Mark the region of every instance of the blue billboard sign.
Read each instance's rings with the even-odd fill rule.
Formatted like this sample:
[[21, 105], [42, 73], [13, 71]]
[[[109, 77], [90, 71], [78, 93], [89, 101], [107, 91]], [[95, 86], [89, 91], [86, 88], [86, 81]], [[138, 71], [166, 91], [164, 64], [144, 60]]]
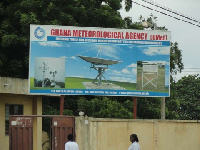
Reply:
[[61, 95], [99, 95], [112, 96], [165, 97], [170, 96], [170, 89], [169, 85], [170, 79], [170, 32], [166, 31], [121, 29], [85, 27], [63, 26], [41, 25], [30, 25], [30, 58], [29, 81], [29, 90], [30, 94]]

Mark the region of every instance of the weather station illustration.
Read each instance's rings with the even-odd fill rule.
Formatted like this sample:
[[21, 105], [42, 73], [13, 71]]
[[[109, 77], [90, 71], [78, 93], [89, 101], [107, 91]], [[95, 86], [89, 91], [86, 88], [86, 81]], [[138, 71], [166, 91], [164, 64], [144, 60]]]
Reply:
[[[89, 28], [85, 27], [84, 30], [85, 35], [81, 34], [79, 30], [84, 28], [75, 27], [55, 26], [42, 26], [32, 25], [31, 28], [32, 33], [30, 43], [30, 65], [29, 72], [30, 94], [41, 94], [78, 95], [95, 95], [118, 96], [144, 96], [148, 97], [155, 96], [169, 96], [169, 69], [170, 41], [153, 41], [149, 42], [148, 39], [144, 41], [125, 39], [128, 37], [120, 37], [116, 40], [107, 36], [112, 36], [117, 35], [119, 29]], [[42, 35], [38, 37], [34, 35], [34, 31], [40, 29], [39, 35]], [[128, 30], [124, 30], [119, 34], [125, 36]], [[100, 37], [101, 33], [106, 33], [104, 37]], [[56, 28], [61, 28], [55, 32], [55, 28]], [[91, 31], [86, 35], [85, 31]], [[63, 29], [68, 29], [67, 31]]]
[[157, 61], [153, 62], [154, 61], [138, 61], [137, 64], [137, 90], [142, 90], [155, 91], [159, 89], [161, 91], [165, 91], [165, 62], [161, 62]]
[[55, 58], [39, 57], [35, 57], [34, 76], [34, 87], [51, 88], [64, 88], [65, 86], [65, 59], [61, 58]]

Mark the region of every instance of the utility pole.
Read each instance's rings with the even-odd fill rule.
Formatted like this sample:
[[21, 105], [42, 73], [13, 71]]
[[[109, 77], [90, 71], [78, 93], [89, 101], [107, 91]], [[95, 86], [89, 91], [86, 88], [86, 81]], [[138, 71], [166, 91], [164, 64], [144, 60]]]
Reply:
[[137, 119], [137, 97], [133, 97], [133, 119]]

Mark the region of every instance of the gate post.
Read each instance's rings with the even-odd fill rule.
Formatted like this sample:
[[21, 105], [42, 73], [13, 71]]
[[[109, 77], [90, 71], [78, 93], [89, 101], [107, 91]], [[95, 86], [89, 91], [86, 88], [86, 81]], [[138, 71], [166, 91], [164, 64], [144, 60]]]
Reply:
[[63, 115], [64, 105], [64, 95], [61, 95], [60, 100], [60, 115]]

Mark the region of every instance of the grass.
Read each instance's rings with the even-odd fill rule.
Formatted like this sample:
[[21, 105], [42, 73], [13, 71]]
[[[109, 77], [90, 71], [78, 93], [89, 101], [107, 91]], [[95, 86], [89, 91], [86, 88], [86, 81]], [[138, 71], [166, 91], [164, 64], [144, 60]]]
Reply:
[[[95, 80], [93, 79], [84, 78], [70, 77], [66, 77], [65, 80], [65, 84], [66, 82], [65, 87], [67, 89], [84, 89], [84, 87], [82, 83], [85, 82], [92, 82]], [[136, 90], [136, 84], [132, 83], [125, 82], [109, 81], [107, 82], [112, 83], [121, 87], [125, 88], [127, 90]], [[106, 82], [104, 79], [102, 82]]]
[[[93, 79], [86, 78], [70, 77], [66, 77], [65, 80], [65, 85], [65, 89], [85, 89], [84, 85], [83, 87], [83, 82], [92, 82], [95, 80]], [[112, 83], [121, 87], [125, 88], [126, 90], [130, 90], [137, 91], [142, 89], [137, 89], [138, 84], [134, 83], [125, 82], [109, 81], [107, 82]], [[34, 87], [34, 78], [31, 78], [30, 81], [30, 86], [31, 90], [48, 89], [52, 89], [54, 88], [42, 87]], [[164, 85], [163, 84], [165, 83], [159, 83], [162, 84], [157, 86], [160, 87], [160, 86], [164, 87], [164, 89], [160, 90], [160, 88], [158, 88], [159, 90], [154, 89], [148, 90], [151, 91], [160, 92], [164, 92], [168, 93], [169, 88], [165, 88]], [[102, 82], [106, 82], [104, 79]], [[145, 89], [144, 89], [144, 91], [149, 91]], [[60, 88], [60, 89], [64, 89], [64, 88]], [[162, 78], [164, 77], [159, 77]], [[157, 79], [160, 80], [162, 79]]]
[[[83, 82], [92, 82], [95, 80], [93, 79], [86, 78], [70, 77], [66, 77], [65, 80], [65, 89], [85, 89], [84, 85], [83, 87]], [[110, 83], [112, 83], [121, 87], [125, 88], [127, 90], [136, 90], [136, 84], [134, 83], [123, 82], [111, 81], [107, 81]], [[35, 89], [51, 89], [53, 88], [43, 87], [34, 87], [34, 78], [31, 78], [30, 81], [30, 87], [32, 90]], [[107, 82], [105, 81], [103, 80], [102, 82]]]
[[92, 82], [92, 80], [90, 79], [84, 78], [70, 77], [66, 77], [65, 80], [65, 88], [68, 89], [85, 89], [82, 83], [83, 82]]

